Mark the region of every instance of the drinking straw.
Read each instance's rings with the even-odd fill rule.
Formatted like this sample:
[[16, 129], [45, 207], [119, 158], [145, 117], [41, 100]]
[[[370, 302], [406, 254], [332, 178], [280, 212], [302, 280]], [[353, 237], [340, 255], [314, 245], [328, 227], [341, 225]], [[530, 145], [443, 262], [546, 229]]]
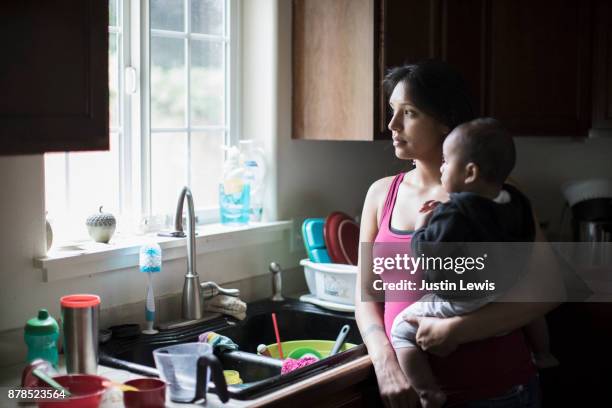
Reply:
[[275, 313], [272, 313], [272, 319], [276, 338], [278, 350], [281, 359], [284, 359], [282, 348], [277, 321]]

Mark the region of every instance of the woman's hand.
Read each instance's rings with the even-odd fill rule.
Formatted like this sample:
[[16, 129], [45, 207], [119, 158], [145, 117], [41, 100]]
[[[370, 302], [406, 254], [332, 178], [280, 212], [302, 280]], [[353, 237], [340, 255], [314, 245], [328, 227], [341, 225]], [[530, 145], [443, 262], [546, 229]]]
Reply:
[[440, 356], [445, 356], [457, 349], [458, 343], [452, 339], [452, 333], [453, 325], [458, 321], [459, 317], [446, 318], [426, 317], [410, 315], [404, 315], [404, 320], [418, 327], [416, 338], [417, 344], [425, 351]]
[[[374, 363], [377, 381], [381, 398], [385, 407], [390, 408], [416, 408], [420, 407], [420, 402], [417, 393], [411, 386], [404, 374], [401, 370], [396, 360], [392, 361], [387, 361], [383, 360]], [[392, 358], [395, 359], [394, 355]]]

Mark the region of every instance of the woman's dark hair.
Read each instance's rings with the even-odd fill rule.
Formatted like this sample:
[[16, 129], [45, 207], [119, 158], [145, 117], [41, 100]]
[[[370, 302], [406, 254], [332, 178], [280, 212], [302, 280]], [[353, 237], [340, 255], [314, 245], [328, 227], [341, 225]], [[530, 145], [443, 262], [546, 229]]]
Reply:
[[436, 60], [428, 60], [419, 63], [401, 66], [390, 69], [382, 83], [386, 92], [389, 96], [398, 83], [403, 82], [407, 87], [411, 101], [420, 109], [445, 125], [451, 130], [460, 124], [476, 118], [469, 93], [461, 75], [449, 64]]

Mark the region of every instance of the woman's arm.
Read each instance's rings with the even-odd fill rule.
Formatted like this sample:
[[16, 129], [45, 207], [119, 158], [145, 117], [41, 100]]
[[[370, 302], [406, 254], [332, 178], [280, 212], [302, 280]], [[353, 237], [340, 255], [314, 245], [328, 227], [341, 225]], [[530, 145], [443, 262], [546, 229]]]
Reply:
[[[356, 299], [355, 315], [358, 327], [374, 367], [381, 397], [386, 407], [417, 407], [418, 398], [402, 371], [390, 342], [385, 333], [383, 304], [379, 302], [362, 300], [362, 282], [365, 286], [364, 290], [371, 289], [375, 274], [367, 272], [363, 277], [361, 263], [364, 258], [362, 251], [365, 245], [360, 245], [358, 271], [355, 299]], [[378, 230], [378, 222], [377, 211], [382, 197], [383, 202], [389, 185], [384, 179], [373, 184], [370, 188], [366, 197], [361, 219], [360, 236], [360, 243], [370, 243], [374, 241]]]
[[[528, 267], [528, 273], [507, 293], [496, 302], [487, 305], [469, 314], [446, 319], [409, 317], [407, 320], [414, 324], [418, 324], [417, 342], [424, 349], [436, 354], [445, 355], [454, 349], [456, 345], [487, 338], [522, 327], [556, 307], [565, 295], [563, 281], [558, 274], [559, 268], [552, 249], [548, 245], [540, 244], [535, 246]], [[536, 221], [536, 242], [547, 242]], [[515, 299], [526, 299], [522, 302]]]

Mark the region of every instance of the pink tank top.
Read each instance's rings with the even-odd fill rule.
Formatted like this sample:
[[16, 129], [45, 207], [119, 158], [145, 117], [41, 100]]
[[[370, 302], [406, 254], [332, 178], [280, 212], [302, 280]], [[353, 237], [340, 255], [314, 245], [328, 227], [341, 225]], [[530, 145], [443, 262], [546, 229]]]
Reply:
[[[405, 173], [401, 173], [394, 178], [386, 198], [377, 233], [373, 250], [373, 257], [394, 257], [397, 251], [397, 245], [392, 245], [385, 246], [384, 244], [394, 244], [401, 243], [404, 248], [404, 253], [410, 255], [411, 249], [412, 231], [394, 231], [391, 227], [391, 219], [397, 196], [399, 186], [403, 180]], [[422, 297], [424, 294], [417, 291], [406, 291], [404, 292], [394, 291], [385, 293], [384, 323], [387, 336], [390, 337], [390, 331], [395, 317], [404, 309]], [[381, 274], [382, 280], [386, 283], [396, 283], [403, 279], [411, 279], [417, 282], [421, 280], [421, 272], [417, 271], [414, 275], [409, 275], [405, 273], [399, 273], [396, 271], [387, 271]]]
[[[438, 382], [448, 397], [448, 404], [453, 404], [482, 399], [496, 397], [506, 392], [513, 386], [527, 383], [536, 372], [531, 360], [530, 352], [521, 330], [515, 330], [509, 334], [461, 345], [453, 353], [446, 357], [429, 356], [429, 361]], [[373, 256], [385, 256], [385, 246], [377, 246], [378, 243], [399, 243], [409, 254], [412, 235], [409, 231], [395, 231], [391, 229], [391, 218], [395, 204], [399, 187], [404, 178], [405, 173], [395, 176], [387, 195], [373, 249]], [[388, 338], [394, 318], [405, 308], [420, 298], [422, 294], [415, 292], [385, 294], [384, 322]], [[385, 283], [407, 278], [405, 273], [400, 274], [384, 272], [380, 275]], [[420, 279], [418, 272], [412, 277]], [[394, 256], [394, 253], [386, 256]]]

